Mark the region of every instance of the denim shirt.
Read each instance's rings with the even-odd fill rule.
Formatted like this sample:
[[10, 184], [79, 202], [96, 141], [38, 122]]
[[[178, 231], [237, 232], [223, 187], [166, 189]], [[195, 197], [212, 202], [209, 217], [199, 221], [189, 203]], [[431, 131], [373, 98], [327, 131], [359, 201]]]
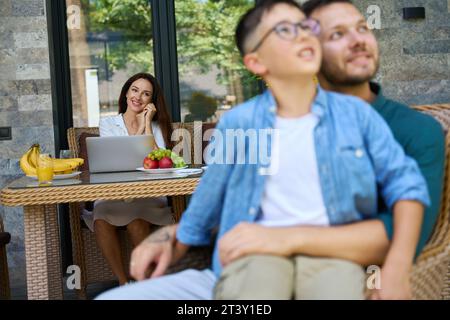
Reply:
[[[332, 225], [341, 225], [377, 217], [377, 182], [380, 187], [380, 193], [388, 207], [392, 208], [398, 200], [416, 200], [426, 206], [430, 205], [427, 187], [415, 161], [406, 156], [385, 122], [367, 103], [355, 97], [324, 91], [319, 87], [311, 111], [320, 118], [314, 134], [317, 162], [322, 193], [329, 220]], [[261, 213], [261, 203], [270, 162], [263, 161], [262, 157], [258, 157], [256, 163], [236, 163], [236, 157], [225, 156], [226, 151], [236, 151], [236, 145], [226, 143], [214, 134], [210, 146], [216, 160], [222, 156], [229, 161], [224, 164], [210, 164], [191, 199], [190, 203], [181, 220], [177, 232], [177, 239], [184, 244], [197, 246], [210, 244], [211, 230], [219, 226], [218, 240], [240, 222], [256, 222]], [[277, 111], [275, 99], [269, 90], [263, 94], [227, 112], [218, 123], [216, 132], [224, 137], [233, 129], [273, 129]], [[265, 150], [270, 154], [272, 140], [259, 139], [263, 131], [257, 131], [258, 139], [245, 139], [245, 155], [247, 160], [251, 157], [256, 143], [258, 150]], [[220, 264], [217, 243], [213, 255], [213, 270], [218, 277], [222, 268]], [[294, 188], [296, 181], [291, 181]]]

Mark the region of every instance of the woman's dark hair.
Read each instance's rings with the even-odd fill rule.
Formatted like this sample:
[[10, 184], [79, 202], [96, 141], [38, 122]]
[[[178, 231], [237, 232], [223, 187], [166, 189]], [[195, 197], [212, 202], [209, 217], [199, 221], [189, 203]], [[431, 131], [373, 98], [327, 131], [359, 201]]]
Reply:
[[280, 4], [286, 4], [298, 9], [298, 10], [302, 11], [301, 7], [296, 1], [292, 0], [259, 0], [257, 4], [243, 15], [240, 20], [236, 29], [235, 37], [236, 44], [242, 56], [246, 54], [245, 46], [248, 38], [256, 29], [261, 22], [262, 17], [266, 12], [270, 12], [275, 5]]
[[171, 141], [172, 129], [171, 119], [168, 111], [163, 92], [160, 86], [155, 77], [148, 73], [138, 73], [129, 78], [125, 83], [122, 88], [121, 93], [119, 99], [119, 114], [124, 114], [126, 111], [128, 106], [127, 103], [127, 98], [126, 96], [132, 84], [139, 79], [143, 79], [147, 80], [152, 84], [153, 90], [151, 102], [156, 106], [157, 112], [152, 120], [157, 122], [161, 131], [167, 148], [171, 149], [172, 145]]

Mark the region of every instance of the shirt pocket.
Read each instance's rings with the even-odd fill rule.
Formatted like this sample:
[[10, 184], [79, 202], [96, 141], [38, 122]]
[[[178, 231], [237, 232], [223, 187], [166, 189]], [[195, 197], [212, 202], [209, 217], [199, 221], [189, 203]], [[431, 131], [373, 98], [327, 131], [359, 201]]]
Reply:
[[342, 169], [339, 173], [340, 177], [345, 183], [350, 191], [350, 192], [356, 211], [366, 217], [370, 216], [376, 213], [376, 201], [377, 197], [376, 178], [372, 163], [367, 151], [363, 145], [354, 144], [356, 145], [346, 145], [338, 147], [338, 151], [340, 166]]

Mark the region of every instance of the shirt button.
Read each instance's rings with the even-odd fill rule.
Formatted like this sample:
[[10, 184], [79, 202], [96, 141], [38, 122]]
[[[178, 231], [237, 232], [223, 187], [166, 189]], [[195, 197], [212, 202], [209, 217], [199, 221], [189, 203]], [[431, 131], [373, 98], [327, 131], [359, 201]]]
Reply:
[[270, 107], [270, 111], [271, 113], [275, 113], [276, 112], [276, 108], [277, 107], [274, 106]]
[[357, 158], [361, 158], [365, 155], [364, 154], [363, 150], [359, 149], [357, 149], [355, 153], [355, 155]]
[[259, 171], [259, 175], [263, 176], [267, 175], [267, 169], [263, 167], [260, 167], [258, 171]]
[[253, 206], [251, 209], [250, 207], [249, 214], [249, 215], [253, 216], [256, 215], [257, 211]]

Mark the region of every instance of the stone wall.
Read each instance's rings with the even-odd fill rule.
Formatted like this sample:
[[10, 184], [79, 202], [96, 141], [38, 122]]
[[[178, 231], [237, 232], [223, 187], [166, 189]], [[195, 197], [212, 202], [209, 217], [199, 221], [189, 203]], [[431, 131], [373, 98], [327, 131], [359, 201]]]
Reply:
[[[378, 78], [383, 85], [386, 95], [410, 105], [441, 103], [450, 103], [450, 0], [355, 0], [354, 2], [365, 14], [369, 5], [378, 5], [381, 10], [381, 30], [376, 30], [375, 33], [379, 41], [381, 53], [381, 66]], [[402, 16], [402, 7], [425, 6], [426, 18], [419, 20], [404, 20]]]
[[[0, 189], [22, 174], [18, 164], [18, 160], [28, 147], [37, 142], [42, 145], [43, 150], [54, 154], [54, 140], [48, 42], [47, 29], [47, 22], [45, 12], [45, 0], [0, 0], [0, 127], [12, 127], [12, 141], [0, 141]], [[8, 246], [8, 262], [10, 270], [11, 287], [23, 287], [25, 283], [25, 265], [23, 223], [23, 212], [21, 208], [8, 208], [0, 205], [0, 214], [4, 221], [6, 230], [12, 234], [12, 242]]]

